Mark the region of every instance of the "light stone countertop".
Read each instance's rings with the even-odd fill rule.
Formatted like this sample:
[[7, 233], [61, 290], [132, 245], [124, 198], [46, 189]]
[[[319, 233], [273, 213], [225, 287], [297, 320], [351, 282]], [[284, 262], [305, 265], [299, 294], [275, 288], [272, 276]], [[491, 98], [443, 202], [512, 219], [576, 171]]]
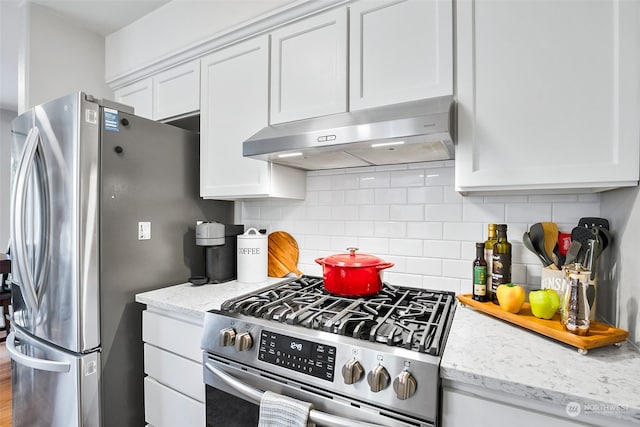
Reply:
[[255, 291], [282, 281], [291, 279], [269, 277], [266, 282], [250, 283], [241, 283], [235, 280], [219, 284], [207, 284], [199, 286], [195, 286], [190, 283], [185, 283], [137, 294], [135, 298], [136, 302], [161, 310], [165, 310], [193, 317], [202, 320], [205, 312], [215, 309], [220, 309], [223, 302], [229, 299]]
[[614, 408], [605, 415], [640, 424], [640, 353], [627, 341], [619, 347], [609, 346], [589, 350], [587, 355], [580, 355], [576, 348], [559, 342], [477, 311], [471, 307], [458, 305], [456, 311], [441, 363], [441, 375], [443, 379], [477, 386], [544, 402], [552, 402], [564, 407], [571, 402], [578, 402], [584, 407]]

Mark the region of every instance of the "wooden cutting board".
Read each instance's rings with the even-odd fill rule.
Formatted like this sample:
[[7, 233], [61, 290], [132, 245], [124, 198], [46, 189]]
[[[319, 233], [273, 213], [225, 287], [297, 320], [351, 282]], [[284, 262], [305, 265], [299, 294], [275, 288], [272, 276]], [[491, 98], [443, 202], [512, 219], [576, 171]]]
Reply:
[[552, 319], [548, 320], [537, 318], [531, 313], [529, 302], [524, 303], [519, 313], [515, 314], [504, 311], [497, 305], [491, 302], [480, 302], [473, 300], [472, 295], [457, 295], [458, 300], [463, 304], [474, 308], [485, 313], [567, 344], [578, 348], [582, 353], [586, 353], [586, 350], [613, 344], [625, 341], [628, 335], [627, 331], [605, 324], [591, 321], [588, 336], [579, 336], [566, 331], [560, 319], [560, 315], [556, 314]]
[[269, 234], [268, 239], [268, 275], [271, 277], [285, 277], [288, 273], [293, 273], [299, 276], [303, 274], [297, 267], [299, 256], [299, 248], [297, 242], [289, 233], [282, 231], [277, 231]]

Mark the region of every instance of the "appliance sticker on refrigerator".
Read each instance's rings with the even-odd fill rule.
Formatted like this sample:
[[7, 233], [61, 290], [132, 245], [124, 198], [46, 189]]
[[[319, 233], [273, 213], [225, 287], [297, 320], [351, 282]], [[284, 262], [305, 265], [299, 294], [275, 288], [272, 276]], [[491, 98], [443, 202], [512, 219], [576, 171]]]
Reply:
[[119, 128], [118, 111], [114, 109], [108, 108], [104, 108], [104, 130], [109, 131], [119, 132]]

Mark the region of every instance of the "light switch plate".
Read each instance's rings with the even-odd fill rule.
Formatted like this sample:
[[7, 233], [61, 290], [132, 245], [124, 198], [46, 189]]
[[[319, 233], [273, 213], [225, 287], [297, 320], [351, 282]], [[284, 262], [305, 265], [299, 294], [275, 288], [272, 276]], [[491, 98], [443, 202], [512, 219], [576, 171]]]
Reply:
[[151, 239], [151, 222], [139, 222], [138, 225], [138, 240], [147, 240]]

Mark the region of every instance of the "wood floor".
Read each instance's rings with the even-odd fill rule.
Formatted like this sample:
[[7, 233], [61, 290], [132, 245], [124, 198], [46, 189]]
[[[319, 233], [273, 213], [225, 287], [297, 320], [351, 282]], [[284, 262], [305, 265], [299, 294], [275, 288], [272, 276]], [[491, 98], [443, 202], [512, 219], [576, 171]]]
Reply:
[[0, 343], [0, 427], [11, 427], [11, 383], [9, 355], [4, 342]]

